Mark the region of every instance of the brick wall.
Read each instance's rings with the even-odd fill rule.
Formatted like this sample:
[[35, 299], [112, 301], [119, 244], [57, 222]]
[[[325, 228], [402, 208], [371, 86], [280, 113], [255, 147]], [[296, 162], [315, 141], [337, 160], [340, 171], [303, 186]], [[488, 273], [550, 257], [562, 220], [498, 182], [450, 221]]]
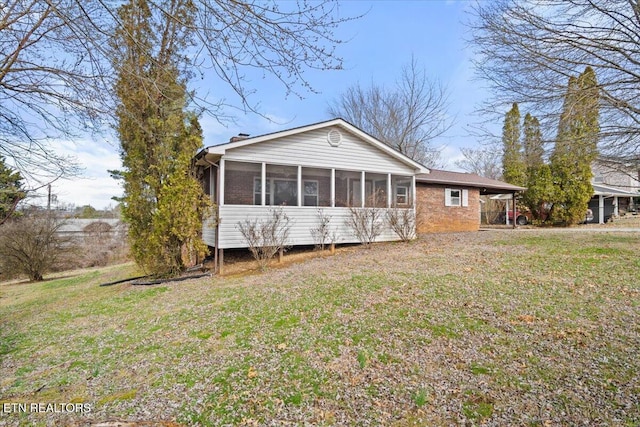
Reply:
[[254, 177], [260, 177], [261, 175], [260, 171], [257, 172], [249, 171], [236, 170], [226, 169], [225, 183], [225, 204], [235, 204], [254, 205]]
[[478, 231], [480, 222], [479, 191], [477, 188], [468, 188], [468, 206], [445, 206], [445, 188], [458, 189], [464, 189], [462, 187], [417, 183], [417, 228], [419, 233], [458, 231]]

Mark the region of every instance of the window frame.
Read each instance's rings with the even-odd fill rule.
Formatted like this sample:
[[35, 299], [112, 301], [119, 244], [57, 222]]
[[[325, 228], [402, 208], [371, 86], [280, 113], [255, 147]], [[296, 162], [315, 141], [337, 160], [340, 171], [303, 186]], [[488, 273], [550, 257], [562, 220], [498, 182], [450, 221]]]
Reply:
[[[409, 186], [405, 185], [401, 185], [397, 184], [395, 190], [395, 204], [399, 206], [405, 206], [409, 205]], [[404, 190], [405, 194], [400, 194], [399, 190], [401, 189]], [[404, 201], [400, 201], [400, 198], [404, 198]]]
[[[302, 206], [306, 206], [317, 207], [319, 206], [319, 181], [310, 179], [302, 179]], [[315, 194], [306, 194], [306, 183], [315, 183]], [[306, 197], [315, 197], [315, 204], [311, 205], [306, 203]]]
[[[468, 207], [468, 189], [454, 188], [445, 188], [445, 206], [450, 207]], [[457, 192], [458, 194], [457, 196], [453, 196], [453, 192]]]

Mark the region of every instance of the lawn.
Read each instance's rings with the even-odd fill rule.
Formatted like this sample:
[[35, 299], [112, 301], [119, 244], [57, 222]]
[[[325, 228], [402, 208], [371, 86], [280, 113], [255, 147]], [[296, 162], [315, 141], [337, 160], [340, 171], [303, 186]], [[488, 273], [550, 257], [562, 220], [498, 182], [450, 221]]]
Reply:
[[[321, 257], [261, 273], [203, 279], [152, 286], [117, 285], [99, 288], [98, 284], [136, 275], [133, 265], [90, 270], [42, 283], [0, 284], [0, 425], [78, 425], [115, 420], [145, 422], [149, 425], [532, 425], [640, 425], [640, 233], [499, 230], [475, 233], [430, 235], [409, 243], [378, 244], [369, 249], [357, 247], [342, 248], [333, 256]], [[58, 404], [58, 408], [82, 407], [76, 412], [21, 411], [17, 404]]]

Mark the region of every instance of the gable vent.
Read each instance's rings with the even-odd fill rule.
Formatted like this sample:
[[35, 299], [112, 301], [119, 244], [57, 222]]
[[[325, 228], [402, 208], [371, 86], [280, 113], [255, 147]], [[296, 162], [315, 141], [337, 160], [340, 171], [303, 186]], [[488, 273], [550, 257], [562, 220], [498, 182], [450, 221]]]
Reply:
[[327, 135], [327, 139], [330, 145], [335, 147], [339, 146], [342, 141], [342, 136], [341, 132], [335, 129], [333, 129], [329, 131]]

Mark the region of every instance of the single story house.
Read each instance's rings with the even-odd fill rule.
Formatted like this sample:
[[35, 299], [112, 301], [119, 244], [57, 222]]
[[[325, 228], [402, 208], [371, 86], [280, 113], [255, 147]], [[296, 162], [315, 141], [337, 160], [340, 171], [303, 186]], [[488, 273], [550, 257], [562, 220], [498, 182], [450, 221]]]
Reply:
[[594, 193], [588, 204], [588, 208], [592, 211], [593, 217], [593, 223], [605, 224], [610, 218], [615, 217], [635, 209], [633, 202], [635, 197], [640, 196], [640, 193], [600, 184], [592, 184]]
[[[330, 219], [329, 229], [335, 243], [356, 243], [360, 241], [348, 223], [355, 209], [374, 207], [384, 210], [404, 209], [416, 219], [416, 209], [419, 213], [417, 232], [478, 230], [480, 221], [479, 195], [493, 192], [518, 191], [522, 188], [473, 175], [442, 171], [432, 171], [342, 119], [336, 119], [255, 137], [243, 133], [226, 143], [205, 148], [194, 157], [205, 192], [217, 206], [217, 220], [205, 219], [202, 236], [205, 243], [214, 249], [217, 264], [222, 265], [224, 249], [247, 248], [247, 243], [240, 229], [240, 223], [268, 219], [275, 208], [280, 209], [291, 219], [288, 245], [317, 245], [313, 230], [318, 227], [321, 214]], [[400, 239], [386, 222], [376, 241], [391, 241]]]
[[[225, 249], [248, 247], [238, 225], [243, 222], [269, 218], [276, 205], [291, 219], [289, 241], [290, 245], [309, 245], [317, 243], [312, 232], [319, 224], [319, 211], [330, 219], [329, 228], [337, 243], [355, 243], [360, 242], [347, 224], [353, 208], [376, 207], [383, 209], [408, 209], [415, 215], [416, 174], [429, 174], [427, 168], [374, 138], [342, 119], [335, 119], [323, 122], [255, 137], [244, 134], [234, 137], [227, 143], [205, 148], [196, 155], [195, 162], [201, 169], [201, 178], [205, 191], [217, 205], [217, 222], [206, 219], [203, 229], [203, 241], [213, 249], [219, 263]], [[386, 224], [376, 241], [398, 240], [397, 235]]]

